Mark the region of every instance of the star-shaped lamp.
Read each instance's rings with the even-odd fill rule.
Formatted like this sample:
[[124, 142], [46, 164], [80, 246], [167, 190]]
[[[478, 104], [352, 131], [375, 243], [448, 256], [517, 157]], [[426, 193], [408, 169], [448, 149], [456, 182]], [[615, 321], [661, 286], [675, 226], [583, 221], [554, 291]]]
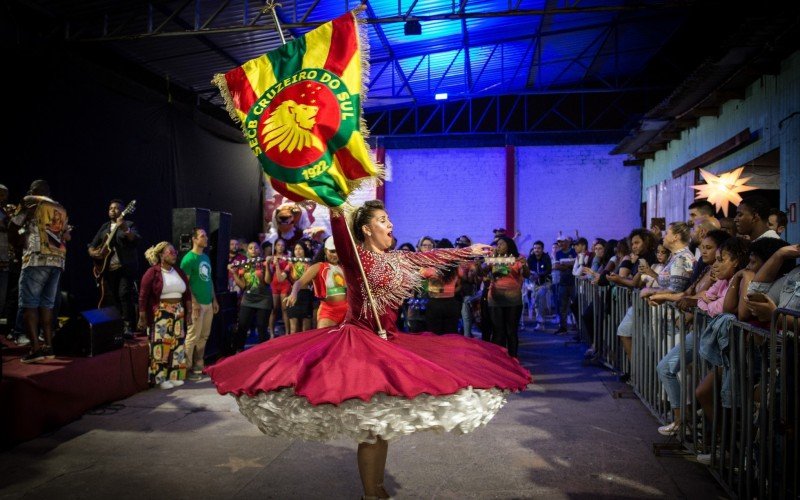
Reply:
[[710, 203], [714, 204], [716, 210], [722, 210], [725, 216], [728, 216], [729, 203], [733, 203], [737, 207], [742, 200], [741, 193], [757, 189], [756, 187], [748, 186], [744, 184], [752, 178], [748, 177], [744, 178], [739, 178], [745, 167], [741, 167], [737, 169], [717, 176], [700, 168], [700, 173], [707, 184], [693, 185], [692, 188], [697, 190], [696, 199], [706, 198]]

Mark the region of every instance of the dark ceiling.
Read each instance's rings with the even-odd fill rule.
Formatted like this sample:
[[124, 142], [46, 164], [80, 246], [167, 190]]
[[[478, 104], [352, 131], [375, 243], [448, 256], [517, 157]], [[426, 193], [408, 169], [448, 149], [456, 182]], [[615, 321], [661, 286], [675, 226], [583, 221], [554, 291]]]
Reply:
[[[663, 102], [703, 63], [722, 56], [731, 46], [724, 44], [755, 16], [781, 17], [781, 11], [757, 11], [753, 4], [741, 7], [731, 2], [592, 0], [379, 0], [371, 0], [364, 15], [370, 43], [370, 83], [364, 112], [373, 135], [421, 142], [426, 138], [476, 138], [546, 142], [618, 142], [647, 114]], [[209, 81], [215, 73], [225, 72], [282, 44], [274, 21], [262, 2], [243, 0], [124, 1], [118, 0], [8, 0], [3, 7], [2, 40], [6, 48], [55, 45], [79, 53], [162, 92], [170, 93], [225, 121], [220, 98]], [[286, 39], [298, 36], [358, 4], [347, 0], [284, 0], [276, 11]], [[404, 22], [418, 20], [422, 34], [404, 35]], [[435, 100], [435, 95], [447, 93], [447, 100]]]

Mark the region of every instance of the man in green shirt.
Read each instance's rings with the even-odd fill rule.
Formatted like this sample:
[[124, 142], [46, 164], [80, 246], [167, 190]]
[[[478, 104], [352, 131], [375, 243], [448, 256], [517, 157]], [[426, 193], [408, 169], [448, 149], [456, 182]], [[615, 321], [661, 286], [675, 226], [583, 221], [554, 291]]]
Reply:
[[204, 354], [206, 343], [210, 334], [213, 317], [218, 311], [219, 307], [214, 293], [210, 259], [204, 252], [208, 244], [208, 235], [204, 229], [195, 227], [192, 232], [192, 249], [182, 259], [180, 267], [188, 277], [192, 296], [192, 322], [188, 329], [185, 342], [186, 364], [188, 371], [188, 380], [201, 380], [204, 363]]

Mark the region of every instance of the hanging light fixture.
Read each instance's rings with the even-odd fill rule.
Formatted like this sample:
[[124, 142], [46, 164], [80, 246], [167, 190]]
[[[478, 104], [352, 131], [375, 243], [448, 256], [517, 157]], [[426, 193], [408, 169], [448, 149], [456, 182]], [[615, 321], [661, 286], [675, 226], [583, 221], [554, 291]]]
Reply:
[[404, 25], [404, 34], [407, 36], [417, 35], [421, 35], [422, 30], [421, 29], [421, 25], [419, 20], [407, 20]]
[[744, 185], [751, 177], [739, 178], [745, 167], [740, 167], [737, 169], [717, 176], [700, 168], [700, 173], [707, 184], [693, 185], [692, 188], [697, 190], [696, 199], [706, 198], [710, 203], [714, 204], [716, 210], [722, 210], [725, 216], [728, 217], [728, 208], [730, 203], [737, 207], [742, 200], [741, 193], [757, 189], [756, 187]]

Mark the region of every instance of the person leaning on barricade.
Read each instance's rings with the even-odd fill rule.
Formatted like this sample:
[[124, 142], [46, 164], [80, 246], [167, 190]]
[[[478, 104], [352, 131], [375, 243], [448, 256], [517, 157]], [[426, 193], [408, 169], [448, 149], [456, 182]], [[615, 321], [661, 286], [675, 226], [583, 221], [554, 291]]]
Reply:
[[[640, 297], [644, 299], [656, 296], [661, 293], [678, 294], [684, 291], [691, 284], [690, 280], [695, 262], [693, 253], [689, 250], [690, 228], [685, 222], [674, 222], [669, 225], [662, 242], [663, 247], [671, 252], [671, 256], [655, 279], [659, 287], [646, 287], [641, 290]], [[618, 328], [617, 335], [621, 337], [626, 353], [632, 353], [633, 315], [626, 324], [624, 320]], [[642, 274], [648, 274], [647, 269], [643, 269]]]
[[[772, 312], [776, 309], [776, 302], [786, 308], [800, 310], [800, 301], [795, 287], [785, 285], [793, 279], [786, 273], [797, 272], [800, 268], [793, 269], [799, 252], [796, 245], [792, 246], [780, 239], [767, 237], [756, 240], [749, 247], [749, 260], [746, 268], [738, 271], [731, 277], [723, 308], [725, 314], [712, 319], [699, 336], [699, 356], [716, 367], [697, 388], [695, 394], [707, 418], [711, 418], [715, 411], [728, 411], [743, 400], [741, 391], [752, 390], [754, 399], [759, 400], [760, 382], [755, 382], [752, 389], [740, 386], [736, 394], [731, 391], [732, 366], [736, 361], [730, 358], [731, 324], [732, 320], [748, 321], [757, 327], [769, 329]], [[757, 276], [760, 280], [772, 279], [776, 276], [784, 276], [766, 287], [767, 294], [752, 291], [757, 287], [765, 288], [763, 282], [755, 281], [756, 286], [749, 286]], [[714, 387], [718, 387], [720, 408], [713, 408]], [[702, 454], [697, 456], [699, 463], [711, 463], [711, 454]], [[765, 339], [757, 335], [754, 339], [756, 345], [762, 345]], [[745, 366], [738, 366], [740, 371]], [[721, 382], [714, 383], [715, 378]]]
[[[655, 252], [658, 245], [657, 241], [650, 230], [642, 228], [637, 228], [630, 233], [627, 239], [630, 245], [630, 253], [622, 259], [616, 272], [607, 273], [605, 277], [608, 282], [616, 286], [631, 288], [640, 288], [644, 285], [643, 278], [647, 269], [657, 263]], [[630, 360], [632, 356], [632, 335], [634, 316], [634, 310], [632, 304], [627, 310], [619, 326], [617, 334], [620, 338], [624, 349]], [[626, 380], [630, 377], [626, 373], [622, 378]]]
[[[727, 238], [715, 252], [716, 258], [712, 266], [713, 284], [709, 289], [701, 293], [697, 299], [697, 308], [712, 318], [727, 321], [728, 324], [712, 320], [707, 328], [715, 332], [721, 329], [726, 329], [731, 319], [736, 319], [731, 315], [723, 315], [725, 300], [731, 278], [749, 262], [749, 244], [744, 238]], [[695, 345], [693, 331], [686, 336], [683, 344], [676, 344], [662, 359], [657, 366], [657, 372], [666, 393], [673, 412], [673, 422], [658, 429], [659, 433], [667, 436], [677, 434], [681, 429], [681, 412], [686, 396], [682, 396], [677, 374], [683, 369], [681, 365], [681, 353], [683, 352], [687, 360], [692, 358]], [[715, 373], [713, 369], [698, 386], [697, 391], [702, 401], [705, 414], [710, 418], [713, 413], [712, 405], [704, 403], [714, 401], [704, 396], [712, 394]], [[703, 244], [709, 239], [708, 235], [703, 241]]]
[[[715, 262], [718, 251], [722, 244], [730, 237], [725, 231], [713, 230], [708, 233], [701, 241], [698, 247], [700, 259], [695, 262], [692, 272], [691, 283], [687, 289], [681, 292], [675, 292], [665, 291], [661, 293], [657, 293], [649, 297], [650, 305], [658, 305], [669, 302], [685, 312], [683, 316], [687, 330], [693, 320], [693, 312], [702, 294], [711, 288], [715, 281], [712, 271], [712, 266]], [[670, 323], [669, 328], [674, 327]], [[681, 325], [673, 325], [677, 328]]]
[[[760, 321], [769, 322], [773, 312], [779, 308], [795, 310], [800, 310], [800, 266], [795, 265], [800, 257], [800, 245], [792, 244], [779, 249], [768, 259], [755, 275], [748, 288], [744, 301], [746, 307], [750, 313]], [[793, 267], [786, 274], [780, 275], [789, 266]]]
[[[713, 415], [714, 387], [714, 378], [721, 377], [721, 381], [717, 384], [721, 406], [726, 410], [732, 407], [732, 396], [730, 388], [730, 369], [731, 361], [729, 357], [730, 335], [730, 322], [735, 319], [746, 321], [753, 319], [745, 304], [746, 289], [753, 277], [770, 257], [780, 248], [789, 245], [785, 241], [773, 238], [762, 238], [749, 245], [748, 263], [746, 267], [735, 272], [729, 281], [723, 304], [723, 313], [712, 320], [701, 333], [699, 340], [699, 355], [717, 368], [709, 373], [711, 378], [707, 377], [698, 387], [695, 394], [705, 413], [709, 418]], [[710, 455], [699, 455], [698, 460], [702, 462], [710, 462]], [[770, 328], [768, 324], [753, 322], [757, 326]], [[761, 337], [757, 337], [755, 342], [758, 342]]]
[[[617, 257], [615, 253], [619, 240], [611, 239], [607, 241], [599, 238], [595, 240], [594, 248], [594, 256], [590, 267], [583, 267], [583, 276], [594, 285], [609, 286], [607, 275], [614, 272], [617, 268]], [[594, 325], [594, 300], [590, 301], [581, 313], [584, 328], [591, 345], [584, 354], [584, 357], [588, 359], [597, 359], [600, 355], [598, 348]], [[603, 314], [608, 314], [607, 308], [602, 308]]]

